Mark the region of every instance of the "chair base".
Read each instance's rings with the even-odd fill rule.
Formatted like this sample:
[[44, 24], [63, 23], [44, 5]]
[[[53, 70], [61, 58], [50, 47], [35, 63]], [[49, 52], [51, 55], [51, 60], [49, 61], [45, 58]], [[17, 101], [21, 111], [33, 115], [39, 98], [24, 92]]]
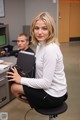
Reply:
[[68, 107], [66, 103], [64, 102], [62, 105], [54, 108], [48, 109], [35, 109], [38, 113], [42, 114], [47, 115], [49, 116], [49, 120], [55, 120], [56, 117], [60, 114], [64, 113], [67, 109]]
[[56, 120], [57, 115], [55, 118], [53, 115], [49, 115], [49, 120]]

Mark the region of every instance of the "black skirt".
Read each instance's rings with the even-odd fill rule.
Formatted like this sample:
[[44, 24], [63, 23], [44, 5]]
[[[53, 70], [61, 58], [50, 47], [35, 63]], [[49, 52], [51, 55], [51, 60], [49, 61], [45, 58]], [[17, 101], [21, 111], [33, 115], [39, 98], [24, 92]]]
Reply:
[[23, 85], [23, 89], [29, 103], [32, 109], [33, 108], [51, 108], [56, 107], [62, 104], [67, 98], [67, 92], [64, 96], [60, 97], [53, 97], [48, 94], [42, 89], [37, 89], [33, 88]]

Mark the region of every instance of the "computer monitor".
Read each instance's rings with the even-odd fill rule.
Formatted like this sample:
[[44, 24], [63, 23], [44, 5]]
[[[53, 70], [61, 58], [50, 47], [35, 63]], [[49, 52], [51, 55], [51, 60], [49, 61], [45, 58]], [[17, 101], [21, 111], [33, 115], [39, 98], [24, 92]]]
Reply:
[[5, 34], [0, 34], [0, 47], [4, 47], [4, 46], [8, 45], [8, 41]]

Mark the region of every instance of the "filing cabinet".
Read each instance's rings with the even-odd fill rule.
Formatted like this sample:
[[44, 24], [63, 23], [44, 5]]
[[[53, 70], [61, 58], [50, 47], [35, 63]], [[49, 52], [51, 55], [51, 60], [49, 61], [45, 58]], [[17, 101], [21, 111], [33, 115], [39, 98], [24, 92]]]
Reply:
[[5, 79], [6, 72], [2, 72], [4, 73], [0, 73], [0, 107], [1, 107], [8, 103], [9, 101], [9, 85], [7, 79], [6, 77]]

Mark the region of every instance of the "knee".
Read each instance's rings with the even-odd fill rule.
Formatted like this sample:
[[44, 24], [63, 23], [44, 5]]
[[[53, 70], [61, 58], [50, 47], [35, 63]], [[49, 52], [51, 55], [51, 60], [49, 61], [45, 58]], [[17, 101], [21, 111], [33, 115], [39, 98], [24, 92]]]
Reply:
[[11, 92], [13, 93], [17, 92], [16, 84], [13, 83], [11, 86]]
[[18, 94], [23, 93], [23, 89], [22, 85], [14, 83], [11, 85], [11, 92], [14, 94]]

